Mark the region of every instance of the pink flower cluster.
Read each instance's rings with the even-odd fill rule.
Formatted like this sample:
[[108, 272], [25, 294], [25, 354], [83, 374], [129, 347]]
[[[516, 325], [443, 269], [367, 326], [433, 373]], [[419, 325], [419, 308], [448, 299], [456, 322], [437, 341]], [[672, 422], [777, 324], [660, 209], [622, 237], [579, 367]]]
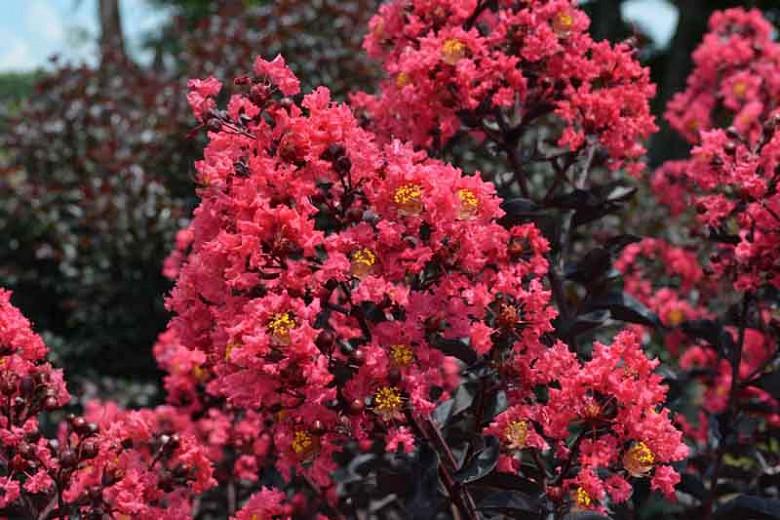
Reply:
[[[681, 414], [675, 418], [692, 442], [707, 444], [709, 415], [723, 412], [726, 408], [732, 381], [731, 363], [718, 352], [718, 346], [707, 341], [693, 339], [679, 327], [686, 322], [715, 319], [715, 314], [710, 308], [724, 287], [703, 272], [696, 254], [688, 250], [674, 246], [660, 239], [645, 239], [639, 243], [627, 246], [615, 265], [624, 275], [626, 291], [653, 310], [668, 329], [663, 336], [665, 346], [671, 357], [671, 365], [692, 374], [700, 389], [700, 397], [694, 402], [700, 408], [691, 421]], [[738, 372], [742, 384], [736, 397], [740, 409], [751, 409], [750, 403], [761, 403], [762, 407], [751, 413], [754, 418], [764, 420], [772, 427], [780, 426], [780, 403], [766, 391], [755, 385], [756, 379], [776, 354], [778, 348], [772, 344], [771, 335], [756, 328], [746, 328]], [[739, 340], [737, 327], [732, 326], [725, 329], [735, 343]], [[759, 314], [761, 321], [766, 321], [771, 309], [762, 305]], [[635, 326], [638, 333], [646, 333], [645, 327]]]
[[[662, 324], [668, 327], [676, 327], [685, 321], [710, 317], [704, 309], [705, 300], [713, 291], [704, 275], [699, 258], [694, 251], [675, 246], [661, 239], [646, 238], [639, 242], [628, 245], [615, 263], [615, 267], [623, 274], [625, 290], [648, 307], [659, 316]], [[680, 339], [667, 334], [667, 346], [673, 353], [678, 352], [670, 340]]]
[[715, 130], [703, 133], [701, 144], [693, 149], [687, 175], [695, 185], [697, 193], [695, 198], [700, 222], [716, 233], [732, 234], [734, 238], [721, 246], [711, 261], [716, 272], [731, 275], [739, 290], [754, 290], [766, 282], [780, 289], [780, 194], [777, 189], [780, 178], [780, 119], [772, 118], [765, 124], [761, 141], [753, 145], [740, 136], [724, 130]]
[[780, 97], [780, 44], [774, 41], [772, 24], [756, 9], [748, 10], [734, 8], [715, 12], [709, 22], [709, 31], [693, 55], [694, 71], [688, 78], [686, 90], [675, 95], [668, 105], [666, 115], [672, 127], [692, 143], [700, 142], [700, 133], [718, 127], [732, 125], [753, 144], [760, 138], [763, 121], [769, 119], [777, 110]]
[[[522, 377], [516, 379], [518, 387], [513, 393], [514, 405], [498, 416], [487, 430], [502, 441], [505, 453], [499, 466], [502, 470], [522, 474], [522, 449], [550, 450], [557, 461], [553, 481], [556, 485], [546, 490], [553, 496], [569, 496], [577, 508], [606, 510], [604, 505], [624, 502], [631, 496], [631, 479], [651, 476], [651, 487], [671, 496], [680, 477], [669, 463], [683, 459], [688, 451], [667, 410], [663, 408], [666, 392], [659, 375], [652, 373], [659, 361], [646, 358], [636, 334], [626, 331], [617, 335], [612, 345], [595, 343], [592, 358], [583, 364], [565, 344], [560, 342], [538, 354]], [[541, 402], [534, 394], [534, 386], [548, 387], [548, 398]], [[580, 468], [574, 478], [566, 474], [572, 464]]]
[[187, 432], [189, 417], [172, 408], [128, 412], [120, 410], [114, 405], [91, 404], [84, 417], [70, 416], [60, 424], [58, 438], [46, 439], [39, 429], [38, 414], [63, 407], [69, 400], [61, 371], [52, 369], [45, 359], [47, 350], [40, 337], [33, 333], [27, 320], [10, 303], [10, 293], [0, 289], [0, 427], [0, 455], [2, 462], [0, 481], [0, 510], [28, 518], [65, 517], [72, 513], [106, 514], [118, 518], [151, 519], [155, 518], [178, 519], [190, 518], [192, 497], [213, 485], [211, 465], [204, 450], [193, 434]]
[[410, 140], [416, 145], [438, 148], [460, 131], [474, 128], [488, 136], [507, 121], [521, 131], [533, 124], [558, 128], [558, 146], [578, 152], [590, 141], [596, 141], [607, 151], [614, 169], [637, 160], [645, 152], [640, 142], [655, 129], [648, 102], [655, 91], [647, 73], [634, 58], [631, 45], [594, 42], [587, 32], [589, 20], [573, 0], [549, 0], [521, 3], [503, 0], [498, 2], [447, 0], [397, 0], [384, 4], [372, 21], [364, 45], [370, 56], [380, 59], [387, 75], [378, 95], [356, 94], [352, 102], [364, 109], [380, 133]]
[[22, 490], [35, 493], [48, 489], [52, 484], [46, 465], [52, 458], [47, 442], [39, 434], [38, 413], [44, 409], [53, 410], [67, 403], [70, 397], [65, 387], [62, 371], [53, 369], [45, 359], [47, 351], [42, 339], [31, 330], [29, 321], [10, 303], [11, 292], [0, 288], [0, 447], [2, 451], [2, 463], [5, 469], [0, 479], [0, 508], [7, 508], [19, 498]]
[[[780, 95], [780, 45], [772, 40], [772, 27], [757, 10], [730, 9], [713, 15], [710, 21], [710, 31], [694, 55], [695, 69], [688, 81], [688, 88], [671, 102], [667, 114], [670, 124], [695, 145], [689, 160], [672, 161], [662, 166], [654, 175], [651, 185], [661, 201], [669, 205], [673, 213], [681, 213], [689, 204], [697, 207], [699, 221], [711, 235], [722, 243], [711, 259], [715, 271], [734, 280], [738, 289], [744, 291], [754, 290], [766, 282], [780, 288], [780, 197], [778, 193], [780, 149], [780, 116], [777, 112]], [[727, 118], [715, 120], [714, 113], [723, 111]]]

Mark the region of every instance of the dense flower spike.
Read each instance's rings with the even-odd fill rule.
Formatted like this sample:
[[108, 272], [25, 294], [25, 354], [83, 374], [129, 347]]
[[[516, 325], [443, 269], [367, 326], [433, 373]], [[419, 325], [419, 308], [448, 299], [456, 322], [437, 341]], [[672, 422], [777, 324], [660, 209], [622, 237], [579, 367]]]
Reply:
[[[780, 90], [780, 46], [770, 23], [756, 10], [729, 9], [711, 16], [708, 33], [694, 55], [694, 68], [684, 92], [677, 94], [668, 106], [666, 116], [672, 126], [693, 145], [690, 158], [667, 162], [655, 172], [650, 183], [659, 200], [690, 230], [689, 236], [675, 236], [693, 246], [685, 251], [656, 239], [627, 247], [617, 265], [625, 275], [627, 291], [656, 311], [667, 329], [664, 336], [668, 368], [685, 386], [694, 399], [677, 418], [693, 448], [687, 468], [688, 476], [706, 475], [710, 481], [700, 509], [706, 518], [717, 508], [719, 484], [729, 457], [749, 446], [761, 446], [747, 457], [753, 465], [765, 455], [761, 438], [776, 436], [780, 421], [780, 403], [777, 392], [766, 382], [775, 379], [778, 356], [777, 291], [780, 286], [780, 198], [778, 194], [780, 150], [780, 126], [777, 113]], [[647, 268], [662, 261], [663, 268]], [[734, 487], [749, 490], [743, 482]], [[718, 431], [717, 442], [711, 432]]]
[[[212, 131], [204, 160], [198, 164], [202, 201], [188, 234], [194, 239], [168, 306], [178, 314], [171, 331], [178, 339], [164, 337], [156, 354], [170, 374], [165, 383], [180, 402], [191, 404], [197, 380], [207, 374], [210, 394], [226, 398], [230, 406], [255, 410], [267, 419], [279, 470], [288, 477], [302, 471], [325, 489], [334, 466], [330, 455], [344, 439], [369, 440], [392, 426], [407, 423], [407, 414], [424, 419], [435, 407], [434, 392], [443, 397], [457, 384], [458, 363], [437, 348], [439, 342], [466, 340], [479, 355], [492, 352], [491, 332], [503, 328], [527, 349], [541, 350], [540, 335], [551, 330], [549, 321], [554, 315], [538, 277], [546, 271], [546, 243], [534, 228], [526, 225], [507, 231], [495, 222], [502, 214], [492, 185], [427, 157], [398, 142], [379, 145], [371, 134], [359, 128], [348, 108], [332, 103], [325, 88], [305, 96], [300, 108], [272, 95], [263, 99], [233, 96], [226, 115], [212, 110], [205, 116]], [[271, 63], [258, 58], [255, 67], [257, 84], [267, 83], [287, 94], [294, 93], [294, 79], [279, 57]], [[414, 444], [404, 427], [391, 427], [385, 438], [389, 449], [411, 450]], [[210, 102], [201, 96], [209, 82], [194, 83], [193, 109], [197, 111]], [[503, 324], [491, 317], [497, 303], [516, 317]]]
[[[372, 21], [364, 45], [370, 56], [381, 60], [387, 77], [376, 96], [357, 94], [352, 101], [364, 110], [383, 133], [410, 140], [417, 145], [438, 148], [460, 131], [474, 126], [488, 135], [510, 124], [517, 139], [532, 125], [549, 124], [558, 127], [558, 146], [577, 152], [590, 141], [597, 141], [609, 155], [612, 168], [639, 159], [644, 150], [639, 142], [655, 129], [647, 100], [655, 93], [647, 73], [634, 58], [630, 45], [593, 41], [587, 32], [589, 21], [573, 0], [550, 0], [529, 2], [444, 1], [395, 0], [384, 4]], [[483, 120], [491, 121], [486, 127], [480, 126]], [[403, 115], [414, 113], [413, 121]]]
[[[567, 474], [565, 469], [557, 477], [578, 506], [588, 509], [602, 509], [605, 504], [625, 502], [631, 494], [630, 479], [649, 477], [653, 487], [670, 496], [679, 477], [668, 464], [686, 457], [687, 449], [681, 439], [681, 434], [673, 425], [667, 410], [662, 409], [666, 392], [660, 377], [652, 372], [659, 363], [644, 356], [635, 333], [623, 332], [617, 336], [610, 347], [596, 342], [592, 359], [582, 364], [564, 344], [560, 343], [542, 353], [534, 363], [523, 404], [514, 405], [497, 417], [487, 430], [500, 439], [505, 453], [501, 466], [506, 471], [521, 471], [522, 452], [551, 450], [560, 461], [559, 468], [569, 468], [573, 461], [580, 470], [574, 475]], [[549, 387], [549, 396], [546, 402], [538, 402], [532, 393], [533, 384]]]

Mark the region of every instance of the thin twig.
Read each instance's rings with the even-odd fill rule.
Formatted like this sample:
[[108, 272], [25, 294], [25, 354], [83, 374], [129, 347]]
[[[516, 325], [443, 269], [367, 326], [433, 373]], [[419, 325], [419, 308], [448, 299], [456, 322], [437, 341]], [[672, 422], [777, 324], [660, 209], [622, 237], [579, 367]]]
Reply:
[[[733, 422], [736, 418], [736, 404], [739, 387], [739, 370], [741, 362], [746, 330], [748, 313], [751, 300], [751, 293], [745, 293], [742, 304], [736, 349], [731, 360], [731, 382], [726, 409], [723, 419], [730, 429], [734, 428]], [[712, 518], [713, 508], [716, 497], [716, 488], [722, 466], [723, 458], [726, 452], [726, 434], [721, 439], [717, 451], [710, 482], [709, 494], [704, 505], [704, 518], [708, 519]]]

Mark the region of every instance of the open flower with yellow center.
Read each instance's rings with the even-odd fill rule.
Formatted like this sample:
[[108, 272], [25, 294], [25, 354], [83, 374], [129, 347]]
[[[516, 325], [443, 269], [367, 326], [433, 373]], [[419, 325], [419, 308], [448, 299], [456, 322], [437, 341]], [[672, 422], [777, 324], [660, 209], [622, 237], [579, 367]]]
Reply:
[[675, 327], [681, 324], [685, 319], [685, 315], [682, 309], [678, 308], [673, 308], [667, 312], [666, 316], [666, 320], [669, 325]]
[[398, 73], [395, 77], [395, 83], [398, 88], [402, 88], [411, 83], [411, 79], [408, 73], [402, 71]]
[[528, 425], [526, 421], [518, 419], [510, 422], [506, 427], [504, 431], [504, 437], [510, 449], [515, 449], [519, 450], [524, 448], [526, 444], [528, 433]]
[[374, 252], [367, 248], [362, 248], [353, 252], [351, 256], [351, 265], [350, 270], [351, 274], [357, 278], [362, 278], [371, 273], [376, 263], [377, 258]]
[[466, 44], [456, 38], [446, 38], [441, 47], [442, 61], [449, 65], [454, 65], [466, 55]]
[[386, 419], [399, 418], [403, 404], [403, 400], [400, 391], [395, 387], [385, 386], [378, 389], [373, 396], [373, 408], [376, 413]]
[[655, 456], [648, 446], [643, 442], [637, 442], [630, 447], [625, 453], [623, 457], [623, 464], [625, 469], [634, 477], [640, 477], [646, 475], [652, 468], [655, 461]]
[[305, 430], [295, 430], [290, 446], [293, 451], [299, 458], [304, 459], [308, 458], [318, 450], [319, 446], [318, 438]]
[[552, 27], [555, 33], [560, 36], [567, 36], [571, 31], [574, 25], [574, 18], [573, 13], [569, 10], [564, 10], [557, 13], [552, 20]]
[[272, 316], [267, 325], [267, 329], [273, 343], [277, 346], [285, 346], [291, 343], [290, 331], [296, 327], [296, 323], [291, 313], [289, 312], [285, 312], [281, 313], [278, 313]]
[[414, 361], [414, 354], [410, 346], [403, 344], [395, 344], [390, 346], [390, 357], [394, 365], [403, 368], [408, 367]]
[[393, 201], [400, 214], [410, 216], [419, 215], [424, 209], [422, 197], [423, 193], [422, 187], [418, 184], [412, 183], [408, 183], [396, 188], [393, 197]]
[[478, 213], [480, 202], [474, 191], [464, 188], [458, 190], [457, 194], [459, 202], [458, 211], [458, 218], [464, 220], [474, 218]]
[[732, 92], [735, 97], [740, 98], [744, 98], [747, 92], [748, 86], [744, 81], [738, 81], [733, 84], [732, 88]]
[[584, 488], [580, 486], [575, 490], [574, 495], [574, 500], [577, 506], [581, 508], [587, 508], [591, 506], [593, 502], [592, 498]]

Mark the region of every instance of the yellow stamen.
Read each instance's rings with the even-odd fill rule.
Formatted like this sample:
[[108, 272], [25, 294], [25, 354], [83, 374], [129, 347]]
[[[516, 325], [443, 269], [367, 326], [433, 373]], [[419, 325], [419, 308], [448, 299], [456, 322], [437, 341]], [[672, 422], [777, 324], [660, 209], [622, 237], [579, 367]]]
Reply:
[[282, 313], [278, 313], [272, 316], [268, 323], [267, 328], [273, 343], [279, 346], [289, 345], [291, 341], [290, 335], [290, 331], [296, 327], [296, 324], [291, 313], [289, 312], [284, 312]]
[[504, 437], [508, 444], [510, 449], [523, 449], [526, 443], [528, 432], [528, 425], [526, 421], [522, 420], [514, 420], [508, 424], [504, 431]]
[[457, 191], [459, 202], [458, 217], [463, 220], [475, 217], [478, 213], [480, 202], [476, 195], [472, 190], [464, 188]]
[[588, 419], [594, 419], [599, 417], [602, 413], [602, 408], [600, 404], [591, 398], [586, 398], [586, 402], [583, 408], [582, 414], [583, 418]]
[[403, 403], [400, 391], [397, 388], [385, 386], [378, 389], [374, 395], [373, 402], [375, 412], [387, 419], [398, 416]]
[[623, 457], [623, 464], [626, 470], [634, 477], [639, 477], [648, 473], [652, 468], [655, 458], [654, 454], [644, 442], [637, 442], [627, 450]]
[[519, 309], [514, 305], [503, 303], [499, 307], [497, 319], [497, 324], [502, 327], [507, 329], [511, 329], [518, 325], [521, 319], [521, 314]]
[[685, 315], [682, 309], [678, 308], [673, 308], [667, 313], [666, 318], [668, 325], [675, 327], [681, 324], [685, 320]]
[[586, 490], [582, 487], [578, 487], [574, 494], [574, 498], [577, 506], [585, 508], [590, 507], [592, 503], [592, 499]]
[[377, 258], [374, 252], [367, 248], [362, 248], [353, 252], [351, 256], [351, 274], [358, 278], [362, 278], [369, 274], [376, 263]]
[[196, 365], [192, 367], [191, 373], [194, 379], [200, 382], [206, 381], [207, 374], [206, 370], [199, 366], [200, 365]]
[[395, 344], [390, 347], [390, 356], [394, 364], [402, 368], [410, 365], [414, 359], [414, 355], [412, 349], [408, 345], [402, 344]]
[[395, 79], [395, 83], [398, 88], [402, 88], [407, 85], [411, 83], [410, 77], [407, 73], [402, 71], [396, 75]]
[[737, 81], [732, 87], [732, 91], [734, 95], [738, 98], [742, 98], [746, 95], [747, 91], [747, 84], [743, 81]]
[[449, 65], [455, 65], [459, 60], [465, 56], [466, 52], [466, 44], [455, 38], [448, 38], [443, 42], [441, 50], [442, 56], [442, 61]]
[[294, 453], [299, 457], [303, 458], [307, 457], [316, 451], [317, 447], [317, 439], [307, 431], [303, 430], [296, 430], [293, 435], [293, 439], [291, 443], [291, 447]]
[[565, 10], [557, 13], [554, 17], [552, 23], [553, 30], [560, 36], [567, 36], [570, 32], [574, 24], [574, 18], [571, 11]]
[[420, 185], [412, 183], [408, 183], [401, 186], [396, 189], [393, 196], [393, 200], [400, 214], [405, 215], [412, 216], [420, 214], [423, 210], [423, 203], [422, 199], [423, 191]]

